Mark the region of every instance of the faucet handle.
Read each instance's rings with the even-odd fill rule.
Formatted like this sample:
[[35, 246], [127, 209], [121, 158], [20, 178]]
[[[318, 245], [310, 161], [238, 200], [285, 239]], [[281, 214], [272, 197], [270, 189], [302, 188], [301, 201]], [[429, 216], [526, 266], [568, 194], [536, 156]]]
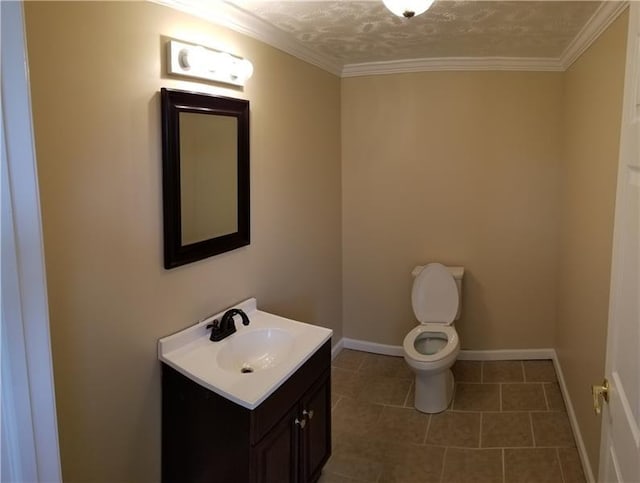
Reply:
[[213, 322], [213, 323], [207, 325], [206, 328], [207, 329], [211, 329], [213, 328], [215, 330], [219, 328], [219, 323], [218, 319], [214, 319]]

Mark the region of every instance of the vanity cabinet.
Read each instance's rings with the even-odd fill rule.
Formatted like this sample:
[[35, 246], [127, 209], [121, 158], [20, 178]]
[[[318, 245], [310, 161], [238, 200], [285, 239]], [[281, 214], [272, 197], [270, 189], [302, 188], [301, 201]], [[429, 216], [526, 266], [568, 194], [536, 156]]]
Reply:
[[[331, 452], [330, 341], [327, 341], [293, 374], [275, 391], [252, 411], [205, 388], [163, 363], [162, 370], [162, 482], [168, 483], [307, 483], [316, 481]], [[259, 377], [259, 373], [247, 374], [247, 384], [251, 384], [251, 377]]]
[[254, 449], [254, 466], [259, 470], [253, 483], [284, 483], [311, 482], [317, 480], [324, 464], [330, 453], [330, 383], [329, 372], [326, 372], [316, 383], [269, 433]]

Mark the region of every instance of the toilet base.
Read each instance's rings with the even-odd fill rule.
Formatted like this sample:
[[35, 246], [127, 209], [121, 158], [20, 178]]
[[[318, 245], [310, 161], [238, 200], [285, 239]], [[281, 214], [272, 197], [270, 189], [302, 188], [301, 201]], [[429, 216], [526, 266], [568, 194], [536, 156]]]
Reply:
[[444, 411], [449, 405], [453, 396], [454, 378], [450, 368], [435, 374], [431, 373], [417, 373], [415, 380], [415, 395], [414, 404], [416, 409], [421, 412], [428, 413], [438, 413]]

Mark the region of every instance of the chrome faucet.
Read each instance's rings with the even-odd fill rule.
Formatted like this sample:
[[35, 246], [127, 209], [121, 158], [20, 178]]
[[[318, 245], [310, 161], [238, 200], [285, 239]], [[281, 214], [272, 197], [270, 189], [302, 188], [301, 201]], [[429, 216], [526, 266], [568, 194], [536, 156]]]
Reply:
[[210, 341], [219, 341], [236, 332], [235, 322], [233, 317], [236, 315], [241, 315], [243, 325], [247, 326], [250, 322], [249, 318], [243, 310], [235, 308], [233, 308], [224, 313], [220, 321], [214, 320], [212, 324], [207, 325], [206, 328], [211, 330]]

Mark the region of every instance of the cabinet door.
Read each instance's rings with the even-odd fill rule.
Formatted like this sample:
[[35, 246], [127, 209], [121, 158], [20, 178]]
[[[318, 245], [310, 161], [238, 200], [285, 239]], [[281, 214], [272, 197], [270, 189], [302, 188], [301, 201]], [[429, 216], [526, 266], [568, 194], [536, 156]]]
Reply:
[[330, 373], [328, 370], [322, 378], [305, 394], [301, 401], [301, 412], [306, 419], [305, 429], [301, 431], [303, 440], [301, 446], [301, 478], [304, 483], [316, 481], [319, 476], [323, 466], [331, 455], [331, 405], [330, 382]]
[[298, 413], [296, 406], [271, 430], [267, 436], [254, 447], [253, 454], [253, 475], [252, 482], [257, 483], [298, 483], [299, 461], [300, 427], [296, 420]]

